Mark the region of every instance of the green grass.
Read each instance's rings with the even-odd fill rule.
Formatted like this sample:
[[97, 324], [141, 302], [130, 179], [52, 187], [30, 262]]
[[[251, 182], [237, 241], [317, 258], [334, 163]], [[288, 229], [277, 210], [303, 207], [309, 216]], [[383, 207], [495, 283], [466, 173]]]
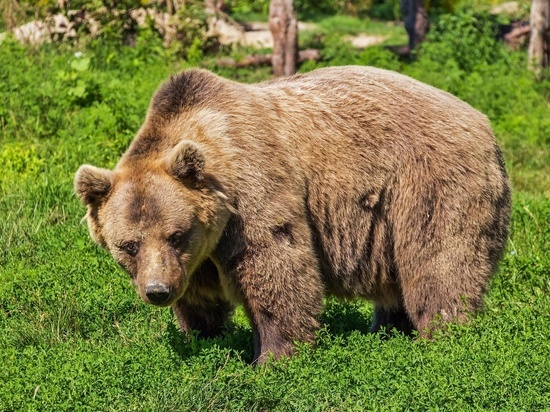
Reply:
[[[260, 411], [469, 410], [550, 411], [550, 184], [548, 127], [550, 86], [546, 82], [535, 83], [518, 55], [506, 51], [497, 61], [468, 69], [457, 52], [441, 62], [428, 47], [414, 63], [403, 63], [380, 47], [361, 52], [341, 47], [339, 41], [324, 43], [323, 62], [302, 66], [301, 71], [328, 64], [371, 64], [396, 69], [453, 92], [488, 114], [505, 153], [515, 191], [511, 234], [508, 249], [486, 299], [486, 309], [464, 326], [450, 326], [432, 341], [415, 341], [399, 335], [368, 335], [373, 306], [366, 302], [342, 303], [328, 299], [315, 348], [300, 346], [298, 355], [263, 368], [251, 367], [252, 333], [241, 309], [234, 315], [229, 332], [217, 339], [198, 339], [182, 335], [170, 310], [151, 307], [142, 302], [130, 285], [129, 279], [104, 251], [93, 244], [81, 219], [84, 213], [71, 188], [74, 171], [84, 162], [112, 168], [140, 125], [153, 89], [168, 75], [187, 65], [151, 45], [130, 49], [106, 46], [84, 49], [85, 64], [70, 49], [48, 46], [32, 51], [8, 42], [0, 43], [0, 257], [0, 411], [39, 410], [151, 410], [172, 411], [201, 410]], [[213, 69], [244, 82], [268, 78], [269, 70]], [[451, 53], [442, 42], [436, 51]]]
[[367, 18], [360, 18], [342, 15], [336, 15], [321, 19], [317, 23], [321, 30], [328, 33], [337, 33], [355, 35], [362, 33], [377, 35], [387, 35], [402, 38], [406, 38], [406, 32], [401, 24], [394, 22], [390, 22], [378, 21]]
[[360, 18], [342, 15], [336, 15], [327, 17], [319, 17], [310, 21], [315, 24], [316, 28], [312, 30], [307, 30], [300, 32], [299, 40], [301, 48], [325, 48], [327, 42], [332, 43], [342, 42], [344, 38], [357, 35], [382, 36], [386, 38], [379, 44], [386, 45], [403, 45], [408, 43], [407, 33], [401, 24], [393, 22], [378, 21], [368, 18]]

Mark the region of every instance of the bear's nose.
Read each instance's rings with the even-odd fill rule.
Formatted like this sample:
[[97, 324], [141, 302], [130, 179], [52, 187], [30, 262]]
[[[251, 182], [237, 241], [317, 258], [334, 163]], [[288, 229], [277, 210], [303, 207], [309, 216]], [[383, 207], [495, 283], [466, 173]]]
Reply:
[[154, 283], [146, 286], [145, 293], [147, 297], [151, 303], [159, 305], [167, 302], [170, 297], [171, 293], [171, 288], [166, 285], [158, 283]]

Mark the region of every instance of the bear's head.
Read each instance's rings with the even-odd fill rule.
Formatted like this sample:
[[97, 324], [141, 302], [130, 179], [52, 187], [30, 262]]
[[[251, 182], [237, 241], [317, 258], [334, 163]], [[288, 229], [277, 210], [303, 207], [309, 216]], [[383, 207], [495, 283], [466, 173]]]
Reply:
[[194, 271], [214, 248], [231, 214], [231, 209], [228, 198], [215, 178], [205, 170], [205, 154], [203, 148], [195, 142], [184, 140], [157, 160], [138, 158], [120, 163], [114, 171], [87, 165], [81, 166], [75, 175], [75, 191], [87, 209], [86, 217], [92, 238], [111, 253], [114, 258], [129, 274], [141, 297], [148, 303], [163, 306], [171, 305], [183, 295]]

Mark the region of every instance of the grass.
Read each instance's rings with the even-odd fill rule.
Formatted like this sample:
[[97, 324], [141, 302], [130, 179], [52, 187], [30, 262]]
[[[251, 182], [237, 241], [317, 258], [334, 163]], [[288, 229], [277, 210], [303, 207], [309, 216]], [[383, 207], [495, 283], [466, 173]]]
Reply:
[[394, 22], [379, 21], [368, 18], [360, 18], [342, 15], [337, 15], [333, 16], [320, 16], [310, 21], [315, 24], [315, 29], [305, 30], [300, 33], [299, 41], [301, 48], [325, 48], [327, 43], [344, 43], [344, 39], [361, 34], [371, 36], [380, 36], [385, 38], [380, 44], [385, 45], [400, 45], [407, 44], [408, 40], [406, 32], [404, 28], [401, 24]]
[[336, 33], [354, 35], [362, 33], [377, 35], [386, 35], [395, 37], [406, 42], [406, 33], [402, 24], [395, 22], [378, 21], [367, 18], [360, 19], [356, 17], [341, 15], [336, 15], [321, 19], [317, 23], [321, 30], [327, 33]]
[[[373, 307], [365, 301], [342, 303], [328, 298], [315, 348], [300, 346], [298, 355], [262, 368], [251, 367], [252, 333], [242, 311], [235, 313], [229, 332], [215, 340], [183, 336], [169, 310], [151, 307], [139, 300], [127, 277], [105, 252], [93, 244], [81, 219], [84, 212], [72, 191], [73, 174], [82, 162], [111, 168], [128, 145], [143, 118], [153, 89], [168, 75], [187, 65], [156, 48], [113, 49], [108, 46], [83, 50], [88, 63], [75, 63], [75, 50], [46, 46], [40, 49], [25, 49], [11, 42], [0, 43], [0, 96], [0, 249], [0, 411], [39, 410], [185, 411], [200, 410], [263, 411], [465, 410], [550, 411], [550, 199], [547, 120], [550, 116], [548, 83], [535, 83], [520, 67], [517, 56], [508, 52], [497, 64], [464, 71], [457, 56], [439, 62], [427, 49], [412, 63], [399, 62], [380, 47], [362, 52], [342, 49], [337, 40], [325, 44], [323, 64], [374, 64], [399, 70], [456, 93], [489, 115], [506, 156], [515, 191], [512, 225], [508, 250], [486, 298], [486, 309], [464, 326], [450, 326], [432, 341], [415, 341], [399, 335], [368, 335]], [[213, 69], [244, 82], [269, 77], [269, 70]], [[443, 42], [436, 50], [446, 51]]]

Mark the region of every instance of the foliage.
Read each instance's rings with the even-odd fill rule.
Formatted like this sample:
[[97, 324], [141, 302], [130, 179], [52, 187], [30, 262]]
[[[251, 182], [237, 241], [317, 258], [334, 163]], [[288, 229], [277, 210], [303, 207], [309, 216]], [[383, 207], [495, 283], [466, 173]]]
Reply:
[[[342, 303], [328, 298], [315, 348], [301, 345], [297, 356], [262, 368], [247, 365], [252, 356], [252, 332], [241, 309], [234, 316], [228, 333], [214, 340], [182, 336], [170, 311], [145, 305], [137, 296], [124, 273], [106, 253], [93, 244], [81, 219], [84, 211], [74, 196], [72, 185], [73, 172], [84, 162], [112, 168], [140, 126], [154, 88], [170, 74], [187, 66], [150, 31], [139, 32], [134, 48], [92, 41], [84, 49], [52, 44], [29, 50], [8, 39], [0, 45], [0, 243], [0, 410], [229, 410], [233, 411], [494, 410], [546, 410], [550, 409], [550, 282], [547, 275], [550, 267], [550, 123], [550, 81], [536, 82], [526, 70], [523, 52], [489, 51], [490, 31], [480, 33], [462, 23], [446, 23], [456, 37], [469, 36], [474, 58], [464, 50], [456, 50], [453, 36], [434, 35], [433, 41], [449, 58], [441, 59], [436, 49], [422, 48], [413, 62], [403, 62], [382, 46], [358, 51], [345, 45], [335, 23], [318, 35], [323, 61], [302, 66], [302, 71], [333, 64], [367, 64], [397, 70], [454, 93], [488, 115], [505, 155], [515, 191], [509, 247], [486, 299], [486, 310], [465, 326], [451, 326], [431, 341], [413, 340], [390, 332], [376, 336], [365, 333], [372, 317], [372, 306], [364, 301]], [[216, 69], [225, 76], [248, 82], [269, 77], [269, 69]], [[484, 25], [478, 17], [462, 16], [468, 21]]]
[[309, 0], [295, 0], [295, 8], [300, 13], [313, 15], [316, 14], [323, 14], [327, 15], [342, 14], [353, 16], [365, 16], [370, 8], [373, 0], [325, 0], [321, 1]]
[[26, 22], [31, 18], [42, 17], [46, 15], [50, 5], [53, 3], [53, 0], [29, 0], [25, 1], [11, 0], [0, 0], [0, 13], [2, 18], [0, 21], [0, 32], [6, 30], [10, 30]]
[[439, 64], [447, 64], [456, 65], [459, 70], [472, 72], [478, 65], [486, 65], [505, 58], [503, 45], [496, 40], [497, 28], [496, 19], [490, 15], [477, 14], [472, 10], [468, 10], [455, 14], [448, 14], [441, 16], [438, 22], [429, 32], [429, 41], [422, 44], [421, 52], [424, 57]]
[[[372, 4], [372, 0], [323, 0], [319, 1], [313, 0], [294, 0], [294, 8], [300, 19], [308, 19], [339, 14], [343, 14], [351, 16], [358, 16], [365, 17], [371, 8]], [[231, 14], [235, 14], [239, 16], [245, 15], [258, 14], [268, 15], [269, 11], [269, 0], [254, 1], [250, 0], [229, 0], [225, 2]]]
[[212, 40], [209, 36], [208, 31], [207, 15], [202, 1], [188, 1], [182, 5], [177, 14], [177, 30], [175, 46], [181, 50], [181, 54], [187, 58], [192, 65], [196, 63], [203, 57], [203, 52], [213, 46]]
[[401, 19], [401, 11], [400, 0], [374, 0], [372, 6], [369, 11], [369, 14], [372, 18], [389, 21], [394, 20], [396, 21]]
[[227, 0], [225, 3], [231, 13], [235, 13], [245, 15], [255, 13], [267, 15], [269, 12], [269, 0], [261, 0], [257, 1], [249, 0]]
[[[357, 16], [365, 13], [370, 8], [371, 0], [323, 0], [319, 1], [311, 0], [294, 0], [294, 8], [301, 17], [316, 15], [332, 15], [338, 13], [342, 13]], [[229, 0], [225, 2], [231, 13], [246, 14], [256, 13], [267, 14], [269, 11], [269, 0], [254, 1], [250, 0]]]
[[[369, 17], [382, 20], [391, 21], [396, 21], [401, 19], [400, 0], [395, 0], [294, 0], [294, 8], [299, 18], [303, 20], [317, 20], [323, 17], [341, 15], [364, 18]], [[248, 0], [228, 0], [225, 3], [230, 13], [236, 16], [241, 20], [243, 16], [258, 15], [267, 15], [269, 11], [269, 0], [256, 1]], [[464, 0], [425, 0], [424, 5], [430, 14], [437, 15], [454, 11]]]
[[[151, 43], [161, 48], [167, 48], [168, 53], [175, 54], [194, 62], [202, 57], [203, 52], [215, 46], [215, 40], [211, 36], [208, 29], [207, 14], [202, 0], [188, 0], [179, 5], [177, 12], [173, 16], [167, 13], [166, 2], [128, 0], [120, 1], [102, 0], [86, 1], [75, 0], [68, 2], [60, 2], [46, 1], [40, 2], [39, 12], [35, 17], [41, 17], [47, 13], [51, 14], [63, 13], [67, 18], [72, 32], [76, 33], [76, 37], [71, 39], [73, 43], [84, 49], [91, 44], [104, 46], [108, 43], [114, 45], [128, 45], [142, 47], [144, 42]], [[26, 12], [30, 6], [27, 2], [19, 2], [11, 0], [3, 0], [9, 3], [18, 4], [20, 10]], [[54, 32], [51, 38], [55, 41], [59, 40]], [[148, 49], [154, 48], [148, 45]]]

